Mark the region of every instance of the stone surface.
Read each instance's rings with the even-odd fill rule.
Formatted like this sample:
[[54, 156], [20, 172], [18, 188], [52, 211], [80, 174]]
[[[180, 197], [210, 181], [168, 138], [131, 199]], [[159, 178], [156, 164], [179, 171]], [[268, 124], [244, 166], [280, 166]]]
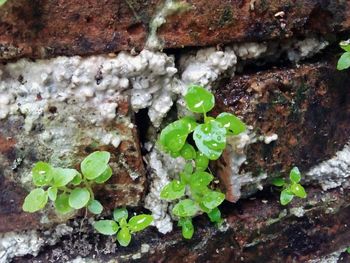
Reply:
[[[290, 207], [281, 207], [278, 203], [278, 193], [267, 191], [256, 199], [252, 200], [244, 200], [236, 204], [224, 204], [223, 214], [228, 219], [220, 230], [209, 224], [206, 218], [200, 217], [195, 220], [196, 231], [192, 241], [183, 240], [179, 229], [165, 236], [157, 234], [151, 228], [134, 236], [132, 242], [128, 248], [113, 245], [112, 239], [101, 236], [86, 228], [86, 235], [81, 235], [76, 231], [62, 240], [57, 246], [45, 249], [35, 258], [29, 256], [15, 259], [14, 262], [37, 262], [38, 260], [46, 262], [54, 261], [58, 257], [66, 261], [81, 258], [88, 262], [94, 258], [97, 262], [193, 262], [296, 262], [304, 262], [324, 256], [345, 248], [349, 245], [350, 231], [348, 224], [350, 194], [349, 190], [335, 190], [324, 192], [319, 189], [308, 188], [308, 200], [295, 200]], [[291, 212], [295, 208], [304, 209], [304, 215], [297, 217]]]
[[[137, 132], [132, 120], [133, 116], [127, 101], [120, 100], [115, 119], [104, 122], [101, 126], [91, 125], [88, 107], [82, 107], [86, 112], [80, 112], [73, 101], [66, 102], [52, 101], [52, 110], [45, 112], [33, 122], [33, 128], [29, 131], [24, 130], [26, 115], [19, 116], [15, 114], [1, 121], [0, 134], [1, 141], [0, 148], [0, 232], [17, 231], [42, 227], [53, 222], [60, 222], [68, 219], [59, 217], [50, 209], [42, 213], [28, 214], [21, 211], [23, 200], [28, 191], [33, 188], [30, 175], [30, 171], [34, 163], [38, 161], [47, 161], [56, 166], [73, 167], [80, 169], [78, 165], [83, 158], [95, 150], [108, 150], [112, 155], [110, 163], [114, 173], [113, 177], [105, 184], [95, 188], [96, 198], [101, 201], [107, 210], [122, 205], [136, 206], [140, 204], [144, 193], [145, 173], [140, 152]], [[98, 140], [96, 134], [109, 137], [109, 134], [118, 134], [121, 141], [118, 146], [104, 139]], [[51, 134], [52, 138], [48, 139], [46, 134]]]
[[[330, 61], [311, 64], [305, 64], [299, 67], [262, 71], [255, 74], [249, 74], [235, 77], [228, 81], [222, 81], [216, 92], [217, 106], [215, 112], [232, 112], [241, 117], [247, 124], [251, 126], [254, 137], [243, 150], [244, 154], [240, 156], [243, 160], [236, 169], [232, 166], [236, 165], [237, 153], [231, 154], [227, 151], [218, 167], [218, 171], [225, 185], [228, 200], [236, 201], [238, 192], [233, 188], [243, 180], [247, 180], [241, 184], [247, 185], [257, 180], [265, 173], [270, 177], [286, 175], [293, 166], [297, 166], [304, 173], [313, 166], [334, 156], [336, 152], [341, 150], [348, 141], [350, 136], [350, 127], [349, 123], [350, 115], [350, 73], [336, 71], [334, 63]], [[245, 179], [246, 174], [249, 174], [249, 178]], [[238, 173], [231, 172], [238, 169]]]
[[[18, 1], [8, 1], [0, 10], [0, 58], [4, 60], [22, 57], [40, 58], [61, 55], [82, 55], [115, 52], [123, 50], [142, 49], [146, 42], [148, 35], [150, 22], [160, 9], [164, 1], [156, 0], [132, 0], [128, 1], [114, 0], [101, 2], [96, 0], [81, 2], [65, 0], [40, 0], [32, 1], [20, 0]], [[202, 46], [222, 44], [239, 41], [265, 41], [271, 39], [278, 39], [315, 33], [323, 34], [337, 32], [350, 28], [350, 1], [340, 1], [306, 0], [295, 2], [289, 0], [277, 1], [254, 0], [250, 1], [192, 0], [187, 2], [192, 7], [187, 12], [176, 13], [168, 18], [166, 23], [158, 29], [158, 35], [164, 44], [164, 48], [175, 48], [187, 46]]]

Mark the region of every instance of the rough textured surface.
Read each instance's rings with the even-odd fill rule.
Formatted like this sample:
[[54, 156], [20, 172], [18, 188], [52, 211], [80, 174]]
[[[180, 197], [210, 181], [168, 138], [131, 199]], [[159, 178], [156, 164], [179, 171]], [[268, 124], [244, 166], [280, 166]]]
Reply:
[[[95, 187], [96, 198], [102, 201], [108, 210], [120, 205], [129, 205], [134, 206], [139, 205], [144, 193], [145, 175], [139, 147], [138, 139], [134, 124], [132, 122], [132, 114], [126, 101], [120, 100], [117, 113], [115, 111], [116, 118], [105, 122], [100, 125], [91, 124], [91, 118], [97, 116], [92, 114], [89, 108], [89, 104], [83, 106], [74, 100], [63, 101], [51, 100], [51, 108], [47, 111], [43, 111], [33, 122], [30, 130], [25, 131], [26, 115], [13, 115], [1, 121], [0, 134], [1, 141], [6, 143], [0, 144], [0, 208], [0, 232], [36, 228], [54, 221], [64, 221], [66, 218], [59, 218], [50, 210], [44, 213], [30, 214], [22, 213], [21, 208], [24, 197], [29, 190], [33, 188], [31, 182], [30, 171], [34, 163], [40, 160], [49, 162], [56, 166], [80, 168], [76, 165], [93, 150], [107, 150], [112, 154], [111, 163], [114, 175], [103, 187]], [[119, 140], [118, 144], [114, 144], [109, 135], [117, 133]]]
[[[273, 194], [268, 191], [262, 196], [254, 200], [245, 200], [235, 205], [227, 204], [224, 209], [224, 214], [227, 219], [225, 224], [219, 230], [208, 223], [207, 219], [200, 217], [195, 220], [196, 228], [196, 233], [191, 241], [182, 240], [179, 229], [164, 236], [156, 234], [150, 229], [134, 237], [131, 245], [127, 248], [115, 247], [111, 239], [94, 234], [86, 228], [87, 234], [82, 237], [76, 232], [66, 237], [54, 247], [46, 249], [35, 258], [29, 256], [17, 259], [13, 262], [34, 262], [38, 260], [46, 262], [54, 261], [59, 254], [61, 259], [70, 260], [77, 258], [95, 259], [99, 262], [117, 261], [122, 262], [179, 262], [179, 260], [186, 262], [250, 262], [304, 262], [322, 257], [345, 248], [349, 245], [350, 231], [348, 224], [350, 194], [348, 190], [335, 190], [327, 192], [312, 188], [308, 189], [309, 196], [307, 200], [294, 202], [292, 207], [284, 209], [277, 203], [278, 193]], [[298, 217], [289, 211], [293, 208], [303, 207], [305, 211], [304, 216]], [[94, 244], [98, 244], [96, 248]]]
[[[341, 150], [349, 139], [350, 135], [349, 121], [350, 117], [350, 75], [346, 72], [337, 72], [333, 63], [326, 62], [308, 64], [295, 68], [261, 71], [255, 74], [237, 76], [230, 80], [222, 82], [216, 92], [217, 105], [216, 112], [232, 112], [242, 117], [245, 122], [253, 127], [255, 138], [243, 151], [246, 155], [246, 159], [239, 168], [239, 172], [232, 175], [232, 166], [238, 163], [233, 163], [237, 156], [230, 154], [225, 154], [221, 161], [219, 173], [226, 183], [226, 188], [230, 189], [228, 196], [231, 201], [237, 200], [237, 191], [232, 190], [232, 186], [240, 182], [246, 173], [250, 173], [250, 177], [258, 179], [261, 174], [267, 173], [270, 177], [277, 176], [281, 173], [286, 174], [296, 164], [304, 173], [313, 166], [334, 156], [336, 152]], [[227, 179], [232, 176], [237, 178]]]
[[[32, 1], [21, 0], [17, 1], [9, 1], [0, 10], [0, 58], [6, 60], [25, 56], [39, 58], [61, 55], [82, 55], [115, 52], [123, 50], [140, 49], [145, 45], [148, 36], [150, 20], [161, 10], [163, 1], [157, 0], [130, 0], [126, 1], [118, 0], [111, 0], [102, 2], [95, 0], [80, 2], [65, 0], [60, 1], [52, 0], [38, 0]], [[187, 0], [191, 7], [188, 11], [175, 14], [167, 18], [167, 22], [158, 29], [158, 35], [165, 48], [176, 48], [186, 46], [201, 46], [223, 44], [235, 41], [265, 41], [269, 39], [277, 39], [303, 35], [312, 32], [323, 34], [339, 31], [350, 28], [350, 5], [349, 1], [302, 0], [295, 3], [289, 0], [276, 1], [256, 0], [249, 1], [193, 0]]]

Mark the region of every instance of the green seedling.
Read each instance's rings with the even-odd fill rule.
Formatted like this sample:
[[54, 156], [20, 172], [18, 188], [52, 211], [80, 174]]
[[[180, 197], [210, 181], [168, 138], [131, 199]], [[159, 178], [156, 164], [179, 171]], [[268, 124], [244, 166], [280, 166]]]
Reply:
[[339, 70], [343, 70], [349, 68], [350, 66], [350, 39], [346, 41], [341, 41], [340, 43], [340, 47], [345, 51], [341, 56], [338, 61], [337, 65], [337, 69]]
[[[162, 199], [169, 201], [180, 199], [175, 205], [172, 211], [179, 219], [178, 224], [182, 229], [183, 238], [189, 239], [193, 236], [194, 230], [192, 219], [197, 214], [202, 212], [206, 213], [211, 221], [218, 224], [222, 222], [220, 211], [218, 207], [224, 200], [225, 196], [222, 192], [211, 189], [210, 185], [215, 177], [208, 170], [209, 161], [218, 159], [226, 147], [227, 136], [238, 135], [246, 130], [245, 124], [238, 118], [232, 114], [228, 113], [222, 113], [215, 118], [206, 116], [208, 112], [215, 106], [215, 99], [212, 93], [200, 86], [195, 85], [190, 87], [184, 98], [188, 109], [193, 112], [203, 114], [204, 123], [198, 123], [194, 118], [187, 116], [171, 123], [162, 130], [159, 139], [159, 144], [163, 150], [175, 158], [180, 156], [186, 160], [186, 164], [184, 170], [179, 174], [179, 178], [172, 181], [163, 188], [160, 195]], [[191, 144], [189, 139], [192, 135], [194, 145]]]
[[113, 220], [104, 220], [96, 221], [93, 225], [96, 230], [100, 233], [104, 235], [116, 235], [116, 239], [120, 245], [125, 247], [129, 245], [131, 241], [131, 234], [141, 231], [150, 225], [153, 221], [153, 215], [142, 214], [131, 217], [127, 222], [128, 216], [128, 212], [126, 208], [120, 208], [114, 210], [113, 215]]
[[306, 198], [307, 194], [303, 186], [300, 184], [301, 176], [299, 169], [295, 166], [290, 172], [289, 176], [290, 182], [288, 183], [282, 178], [277, 178], [273, 179], [272, 184], [278, 187], [281, 187], [282, 189], [280, 196], [280, 202], [282, 205], [286, 205], [292, 201], [294, 197], [295, 196], [301, 198]]
[[35, 164], [32, 170], [32, 179], [35, 186], [40, 187], [31, 191], [26, 197], [22, 207], [24, 211], [32, 213], [44, 209], [49, 199], [53, 202], [56, 212], [60, 214], [66, 214], [78, 209], [85, 207], [93, 214], [101, 214], [103, 207], [100, 202], [95, 199], [92, 189], [92, 184], [104, 184], [112, 175], [112, 169], [108, 164], [110, 157], [110, 153], [103, 151], [96, 151], [87, 156], [80, 164], [81, 173], [74, 169], [53, 167], [49, 163], [41, 162]]
[[349, 246], [346, 250], [347, 253], [350, 254], [350, 248]]

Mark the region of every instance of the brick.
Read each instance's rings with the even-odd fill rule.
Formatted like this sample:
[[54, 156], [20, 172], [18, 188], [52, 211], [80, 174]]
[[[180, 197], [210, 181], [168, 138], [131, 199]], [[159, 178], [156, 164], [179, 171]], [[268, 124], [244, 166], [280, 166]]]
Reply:
[[258, 178], [261, 173], [267, 173], [268, 177], [286, 175], [293, 166], [298, 166], [304, 173], [313, 166], [334, 156], [336, 152], [342, 149], [349, 139], [350, 133], [349, 121], [350, 117], [350, 75], [345, 72], [338, 72], [333, 62], [322, 62], [312, 64], [305, 64], [296, 68], [286, 68], [263, 71], [253, 74], [238, 76], [222, 82], [216, 92], [216, 99], [217, 103], [216, 112], [231, 112], [241, 117], [247, 124], [252, 126], [256, 137], [277, 134], [278, 139], [267, 144], [261, 140], [249, 145], [246, 150], [247, 160], [241, 166], [237, 175], [232, 174], [231, 154], [227, 151], [220, 160], [217, 167], [219, 175], [227, 192], [227, 199], [235, 202], [238, 198], [237, 193], [233, 187], [243, 175], [252, 172], [252, 178]]
[[[113, 170], [113, 175], [111, 179], [101, 186], [96, 186], [94, 190], [97, 199], [101, 201], [107, 211], [119, 206], [138, 206], [143, 198], [145, 187], [145, 172], [140, 151], [136, 127], [133, 123], [133, 114], [129, 107], [128, 101], [121, 98], [118, 102], [118, 110], [115, 118], [103, 122], [102, 126], [97, 126], [89, 121], [93, 113], [88, 110], [89, 102], [85, 103], [85, 107], [76, 102], [51, 101], [51, 110], [43, 112], [39, 118], [33, 121], [33, 125], [30, 131], [25, 130], [27, 115], [11, 115], [1, 121], [0, 132], [0, 232], [16, 231], [46, 227], [52, 223], [65, 222], [67, 218], [57, 217], [53, 210], [48, 205], [43, 213], [28, 214], [21, 210], [24, 198], [33, 186], [28, 175], [34, 163], [38, 161], [47, 161], [56, 166], [79, 168], [78, 164], [90, 153], [96, 150], [105, 150], [111, 152], [111, 159], [110, 164]], [[116, 147], [93, 136], [99, 134], [107, 134], [116, 132], [121, 139], [120, 145]], [[53, 133], [53, 138], [49, 140], [42, 137], [49, 133]]]
[[[120, 262], [177, 262], [182, 261], [190, 263], [195, 262], [247, 262], [306, 262], [312, 259], [318, 259], [335, 251], [340, 250], [349, 245], [350, 231], [347, 226], [350, 209], [347, 204], [350, 200], [349, 191], [334, 190], [326, 192], [313, 188], [307, 189], [309, 196], [307, 200], [299, 200], [290, 205], [288, 209], [305, 207], [305, 214], [298, 217], [288, 212], [276, 202], [278, 194], [266, 193], [265, 202], [258, 198], [254, 200], [242, 200], [239, 205], [228, 204], [223, 210], [223, 215], [226, 219], [225, 227], [220, 229], [209, 223], [205, 216], [201, 216], [195, 219], [195, 234], [191, 240], [183, 240], [180, 228], [166, 235], [159, 235], [151, 227], [134, 235], [130, 246], [126, 248], [111, 245], [111, 239], [96, 235], [93, 231], [87, 233], [89, 238], [82, 239], [78, 231], [71, 235], [66, 237], [58, 244], [52, 247], [46, 247], [44, 251], [34, 258], [23, 257], [17, 258], [12, 262], [34, 262], [38, 260], [49, 262], [57, 258], [57, 246], [60, 257], [72, 260], [79, 256], [105, 262], [112, 260]], [[81, 248], [90, 247], [94, 248], [97, 243], [99, 248], [85, 251]], [[146, 244], [150, 248], [145, 251], [141, 248]]]
[[[143, 48], [146, 42], [149, 30], [149, 23], [163, 2], [159, 0], [149, 0], [125, 1], [119, 0], [102, 2], [95, 0], [84, 2], [78, 2], [70, 0], [40, 0], [32, 1], [21, 0], [17, 1], [8, 1], [0, 10], [0, 59], [5, 60], [21, 57], [42, 58], [64, 55], [83, 55], [114, 52], [134, 49], [139, 50]], [[192, 7], [189, 11], [169, 16], [167, 23], [158, 30], [160, 39], [164, 42], [164, 48], [177, 48], [187, 46], [203, 46], [245, 41], [262, 41], [287, 38], [306, 35], [312, 33], [323, 34], [339, 32], [350, 28], [350, 1], [341, 1], [305, 0], [296, 2], [288, 0], [278, 1], [269, 1], [261, 0], [249, 1], [193, 0], [188, 2]]]

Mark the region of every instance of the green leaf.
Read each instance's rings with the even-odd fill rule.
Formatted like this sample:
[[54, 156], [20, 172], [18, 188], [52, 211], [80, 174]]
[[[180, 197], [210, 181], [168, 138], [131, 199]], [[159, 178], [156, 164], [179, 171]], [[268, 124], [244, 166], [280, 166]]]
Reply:
[[73, 179], [71, 182], [71, 184], [73, 184], [75, 186], [80, 185], [82, 181], [82, 176], [79, 172]]
[[174, 122], [165, 127], [161, 132], [159, 140], [160, 143], [163, 147], [165, 151], [175, 153], [179, 152], [185, 144], [187, 137], [190, 132], [189, 130], [189, 126], [191, 126], [190, 121], [186, 119], [181, 119], [179, 120]]
[[81, 209], [82, 207], [86, 206], [90, 199], [90, 192], [85, 188], [76, 188], [70, 193], [69, 198], [69, 205], [73, 208], [77, 209]]
[[346, 252], [350, 254], [350, 248], [349, 246], [346, 250]]
[[83, 174], [87, 179], [92, 180], [98, 177], [108, 168], [108, 164], [110, 157], [110, 153], [105, 151], [96, 151], [87, 156], [82, 162], [81, 165], [81, 170]]
[[245, 131], [246, 131], [246, 126], [239, 118], [232, 114], [224, 112], [224, 113], [219, 114], [216, 119], [216, 121], [222, 124], [222, 126], [235, 135], [237, 135]]
[[206, 172], [194, 172], [189, 179], [189, 182], [192, 190], [199, 191], [204, 187], [208, 186], [213, 179], [214, 177], [210, 173]]
[[97, 215], [97, 214], [101, 214], [103, 210], [103, 206], [102, 205], [99, 201], [94, 199], [90, 203], [89, 201], [88, 207], [87, 207], [90, 212]]
[[189, 199], [186, 199], [182, 200], [174, 206], [173, 211], [172, 209], [173, 214], [179, 217], [191, 217], [195, 215], [199, 211], [199, 207], [198, 206], [193, 200]]
[[209, 162], [208, 156], [207, 158], [203, 153], [199, 152], [199, 154], [198, 152], [195, 160], [196, 170], [197, 171], [204, 171], [208, 168]]
[[69, 195], [65, 193], [61, 193], [63, 194], [58, 195], [55, 201], [54, 205], [57, 212], [57, 213], [61, 214], [65, 214], [69, 213], [73, 211], [73, 209], [69, 204]]
[[37, 163], [36, 163], [32, 170], [33, 181], [36, 186], [45, 186], [50, 184], [53, 177], [52, 169], [53, 169], [51, 165], [47, 163], [43, 162], [39, 162]]
[[345, 52], [345, 54], [344, 52], [338, 61], [337, 68], [338, 70], [342, 70], [346, 69], [350, 67], [350, 52]]
[[185, 184], [184, 184], [177, 180], [173, 180], [164, 187], [163, 188], [160, 194], [161, 199], [167, 200], [169, 201], [177, 199], [183, 196], [184, 196], [185, 190]]
[[292, 184], [291, 186], [291, 190], [294, 195], [301, 198], [306, 198], [307, 195], [305, 189], [299, 184]]
[[48, 196], [47, 192], [40, 188], [37, 188], [33, 190], [26, 196], [22, 207], [23, 211], [32, 213], [40, 210], [44, 208], [48, 200]]
[[113, 173], [111, 168], [109, 165], [106, 170], [98, 177], [95, 179], [93, 180], [98, 184], [102, 184], [109, 180]]
[[215, 104], [215, 100], [214, 95], [202, 87], [200, 86], [192, 85], [188, 90], [185, 96], [184, 97], [186, 104], [189, 110], [196, 113], [205, 113], [209, 111], [213, 108]]
[[151, 215], [142, 214], [140, 215], [134, 216], [129, 220], [128, 224], [130, 231], [135, 232], [141, 231], [142, 230], [149, 226], [153, 221], [153, 216]]
[[280, 202], [282, 205], [286, 205], [291, 202], [294, 196], [292, 192], [291, 193], [289, 189], [284, 189], [281, 193], [280, 198]]
[[48, 196], [51, 201], [55, 201], [57, 197], [57, 193], [58, 189], [55, 187], [49, 187], [47, 191], [48, 192]]
[[119, 222], [120, 227], [127, 227], [128, 226], [127, 222], [125, 218], [121, 218]]
[[180, 218], [178, 225], [182, 227], [182, 234], [185, 239], [191, 239], [194, 233], [194, 227], [191, 218]]
[[180, 125], [182, 125], [184, 129], [186, 129], [188, 134], [194, 131], [194, 130], [198, 124], [194, 118], [189, 116], [186, 116], [178, 120], [183, 124]]
[[187, 163], [186, 163], [184, 167], [184, 173], [189, 174], [189, 175], [193, 173], [193, 167], [191, 162]]
[[196, 155], [196, 151], [193, 146], [187, 143], [185, 143], [185, 144], [182, 148], [180, 152], [181, 156], [186, 160], [190, 160], [195, 159]]
[[7, 1], [8, 0], [0, 0], [0, 6], [4, 5]]
[[272, 184], [278, 187], [281, 187], [285, 185], [285, 180], [282, 178], [275, 178], [272, 180]]
[[125, 221], [128, 217], [128, 212], [126, 208], [116, 208], [113, 213], [113, 217], [115, 221], [119, 222], [122, 220], [120, 219], [125, 219]]
[[119, 226], [118, 225], [115, 221], [111, 220], [101, 220], [94, 223], [93, 226], [98, 232], [104, 235], [114, 235], [119, 230]]
[[195, 142], [197, 147], [205, 156], [211, 160], [217, 160], [221, 155], [223, 150], [226, 146], [226, 129], [222, 127], [220, 123], [216, 121], [211, 121], [211, 122], [200, 125], [195, 128], [193, 136]]
[[301, 179], [301, 175], [299, 169], [296, 167], [294, 167], [290, 172], [290, 180], [294, 183], [299, 183]]
[[213, 209], [220, 205], [225, 199], [225, 194], [222, 193], [217, 191], [211, 191], [206, 194], [205, 195], [202, 200], [203, 205], [209, 209]]
[[117, 235], [117, 239], [120, 245], [125, 247], [129, 245], [131, 241], [131, 235], [129, 229], [127, 227], [123, 227], [118, 233]]
[[208, 213], [207, 214], [211, 222], [218, 223], [222, 221], [220, 209], [216, 207], [217, 208], [215, 208]]
[[341, 48], [345, 51], [350, 52], [350, 39], [346, 41], [341, 41], [339, 44]]
[[53, 168], [53, 177], [54, 183], [53, 185], [57, 187], [61, 187], [66, 185], [74, 179], [79, 173], [78, 171], [74, 169], [60, 168]]

